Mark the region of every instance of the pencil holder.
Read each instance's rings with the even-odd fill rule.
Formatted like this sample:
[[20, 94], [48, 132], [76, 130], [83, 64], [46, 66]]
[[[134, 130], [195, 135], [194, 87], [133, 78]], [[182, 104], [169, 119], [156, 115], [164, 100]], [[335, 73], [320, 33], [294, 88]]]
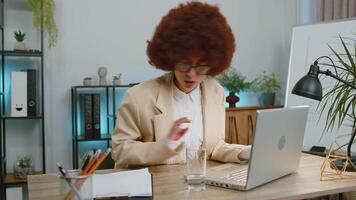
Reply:
[[79, 171], [77, 170], [68, 170], [68, 173], [66, 177], [60, 175], [60, 189], [61, 199], [68, 200], [89, 200], [93, 199], [92, 177], [92, 175], [79, 175]]

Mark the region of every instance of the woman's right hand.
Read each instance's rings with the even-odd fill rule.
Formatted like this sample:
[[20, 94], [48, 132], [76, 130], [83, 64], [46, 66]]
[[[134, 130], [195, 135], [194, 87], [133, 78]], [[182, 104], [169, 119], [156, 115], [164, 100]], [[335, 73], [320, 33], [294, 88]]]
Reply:
[[189, 127], [183, 128], [181, 126], [182, 124], [187, 123], [191, 123], [191, 122], [187, 117], [184, 117], [180, 118], [175, 121], [174, 122], [169, 135], [169, 139], [174, 141], [178, 140], [187, 132], [188, 128]]

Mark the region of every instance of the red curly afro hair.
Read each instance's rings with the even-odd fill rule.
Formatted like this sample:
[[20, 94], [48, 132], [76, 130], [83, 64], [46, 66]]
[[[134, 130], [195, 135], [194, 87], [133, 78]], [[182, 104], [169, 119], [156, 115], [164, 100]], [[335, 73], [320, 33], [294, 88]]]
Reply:
[[176, 63], [183, 61], [193, 55], [197, 56], [205, 63], [212, 68], [208, 75], [213, 76], [218, 75], [230, 66], [235, 47], [235, 40], [232, 31], [225, 18], [220, 12], [218, 7], [204, 3], [194, 1], [179, 5], [178, 7], [171, 9], [167, 15], [163, 17], [160, 23], [157, 27], [151, 41], [148, 41], [147, 52], [150, 64], [160, 69], [168, 71], [173, 71]]

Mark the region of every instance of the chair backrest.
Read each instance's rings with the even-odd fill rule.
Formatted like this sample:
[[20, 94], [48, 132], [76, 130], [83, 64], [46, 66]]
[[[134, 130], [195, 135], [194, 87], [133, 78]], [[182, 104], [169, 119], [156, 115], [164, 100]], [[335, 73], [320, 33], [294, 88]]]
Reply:
[[99, 167], [99, 169], [113, 169], [115, 166], [115, 161], [110, 157], [112, 156], [107, 156], [107, 157]]

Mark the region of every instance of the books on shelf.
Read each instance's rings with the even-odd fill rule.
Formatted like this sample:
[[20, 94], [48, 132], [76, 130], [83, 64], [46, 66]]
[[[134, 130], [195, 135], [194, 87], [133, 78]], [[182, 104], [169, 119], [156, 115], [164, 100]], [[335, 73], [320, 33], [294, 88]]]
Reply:
[[83, 127], [85, 139], [100, 138], [101, 134], [100, 123], [101, 114], [100, 110], [101, 106], [100, 101], [100, 94], [82, 94], [80, 95], [81, 101], [81, 105], [82, 109], [80, 114], [83, 115], [82, 120], [83, 118], [84, 129]]
[[11, 110], [10, 117], [26, 117], [31, 116], [29, 117], [37, 116], [38, 112], [38, 107], [39, 99], [37, 91], [38, 89], [37, 70], [33, 69], [26, 69], [28, 70], [16, 71], [11, 72]]

